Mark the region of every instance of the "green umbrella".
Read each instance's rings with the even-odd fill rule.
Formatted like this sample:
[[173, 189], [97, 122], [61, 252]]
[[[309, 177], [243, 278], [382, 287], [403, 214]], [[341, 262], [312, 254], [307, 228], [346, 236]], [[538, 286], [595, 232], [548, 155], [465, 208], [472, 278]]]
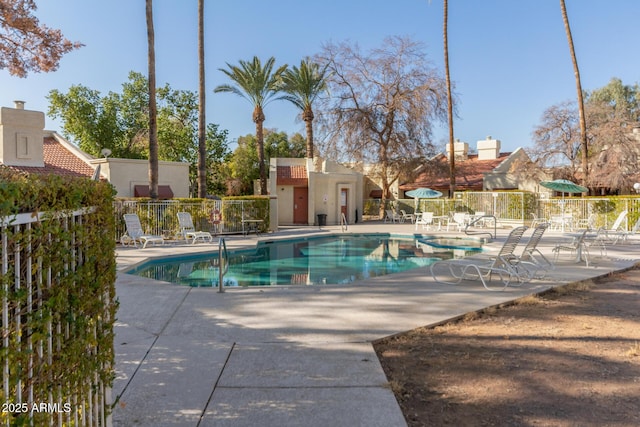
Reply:
[[543, 181], [539, 184], [544, 187], [558, 192], [567, 193], [580, 193], [587, 192], [588, 188], [579, 185], [571, 181], [564, 179], [557, 179], [553, 181]]
[[[552, 181], [544, 181], [540, 182], [540, 185], [558, 192], [562, 192], [562, 216], [564, 219], [564, 193], [580, 193], [587, 192], [588, 188], [579, 185], [571, 181], [564, 179], [557, 179]], [[562, 220], [562, 230], [564, 233], [564, 220]]]

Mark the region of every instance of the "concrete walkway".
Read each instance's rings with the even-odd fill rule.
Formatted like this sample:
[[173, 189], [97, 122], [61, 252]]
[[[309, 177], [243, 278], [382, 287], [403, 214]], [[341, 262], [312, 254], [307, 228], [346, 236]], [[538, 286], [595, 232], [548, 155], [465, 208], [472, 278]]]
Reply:
[[[288, 286], [268, 288], [235, 288], [219, 294], [216, 289], [178, 286], [118, 272], [116, 288], [120, 303], [115, 339], [117, 376], [112, 395], [119, 399], [112, 417], [115, 426], [370, 426], [392, 427], [406, 424], [371, 344], [375, 340], [423, 326], [441, 323], [468, 313], [567, 283], [603, 275], [632, 266], [637, 258], [640, 241], [631, 240], [628, 244], [610, 246], [606, 258], [592, 250], [590, 267], [575, 263], [566, 255], [547, 279], [499, 292], [489, 292], [478, 283], [451, 286], [434, 283], [426, 267], [342, 286]], [[148, 258], [217, 249], [217, 245], [205, 244], [188, 245], [180, 244], [137, 249], [121, 248], [117, 250], [119, 272]], [[383, 232], [415, 234], [412, 224], [369, 224], [350, 226], [348, 232]], [[340, 233], [339, 227], [308, 227], [264, 235], [260, 239], [284, 238], [306, 234]], [[255, 245], [256, 238], [232, 236], [225, 239], [230, 249]], [[549, 232], [543, 239], [542, 252], [549, 255], [553, 246], [565, 236]], [[498, 249], [510, 230], [499, 230], [499, 238], [488, 246]]]

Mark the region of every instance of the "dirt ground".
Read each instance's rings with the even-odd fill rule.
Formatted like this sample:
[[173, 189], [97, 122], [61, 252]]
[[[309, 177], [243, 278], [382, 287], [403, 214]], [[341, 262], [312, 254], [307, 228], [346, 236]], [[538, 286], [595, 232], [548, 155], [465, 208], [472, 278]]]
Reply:
[[640, 426], [640, 270], [635, 269], [592, 282], [570, 285], [537, 297], [526, 297], [511, 305], [488, 309], [480, 313], [470, 314], [460, 321], [431, 328], [420, 328], [373, 344], [409, 426], [616, 426]]

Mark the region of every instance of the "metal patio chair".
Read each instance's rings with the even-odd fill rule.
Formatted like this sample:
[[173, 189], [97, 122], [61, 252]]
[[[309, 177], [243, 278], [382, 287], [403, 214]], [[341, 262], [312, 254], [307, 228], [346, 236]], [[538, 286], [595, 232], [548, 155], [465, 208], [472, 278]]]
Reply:
[[[497, 255], [490, 257], [472, 257], [456, 260], [437, 261], [430, 266], [431, 275], [436, 282], [454, 285], [460, 284], [463, 280], [472, 281], [480, 280], [483, 285], [487, 290], [503, 290], [511, 284], [518, 286], [531, 278], [529, 271], [521, 269], [518, 265], [519, 259], [514, 252], [528, 226], [521, 226], [515, 228], [511, 231]], [[448, 271], [448, 276], [454, 280], [442, 280], [436, 272], [437, 269], [444, 269], [445, 266]], [[498, 276], [502, 287], [498, 289], [489, 285], [493, 275]]]

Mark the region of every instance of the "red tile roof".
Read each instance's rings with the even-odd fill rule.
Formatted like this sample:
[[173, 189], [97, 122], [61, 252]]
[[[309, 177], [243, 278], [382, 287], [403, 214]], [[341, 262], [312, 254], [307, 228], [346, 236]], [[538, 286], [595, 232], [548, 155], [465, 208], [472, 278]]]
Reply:
[[[484, 173], [490, 172], [498, 166], [509, 157], [512, 153], [500, 153], [498, 159], [484, 160], [479, 160], [477, 155], [468, 155], [467, 160], [456, 160], [455, 164], [456, 174], [456, 190], [463, 191], [467, 190], [482, 191], [483, 187]], [[398, 187], [402, 190], [406, 191], [422, 187], [425, 187], [441, 191], [448, 191], [450, 183], [447, 164], [449, 160], [445, 155], [436, 160], [440, 162], [446, 167], [438, 168], [428, 168], [417, 177], [414, 182], [404, 184]]]
[[10, 169], [31, 174], [50, 174], [91, 178], [94, 172], [93, 168], [71, 152], [52, 137], [45, 137], [43, 143], [44, 167], [22, 166], [8, 166]]
[[294, 166], [277, 166], [277, 185], [289, 185], [308, 186], [308, 181], [306, 167], [293, 165]]

